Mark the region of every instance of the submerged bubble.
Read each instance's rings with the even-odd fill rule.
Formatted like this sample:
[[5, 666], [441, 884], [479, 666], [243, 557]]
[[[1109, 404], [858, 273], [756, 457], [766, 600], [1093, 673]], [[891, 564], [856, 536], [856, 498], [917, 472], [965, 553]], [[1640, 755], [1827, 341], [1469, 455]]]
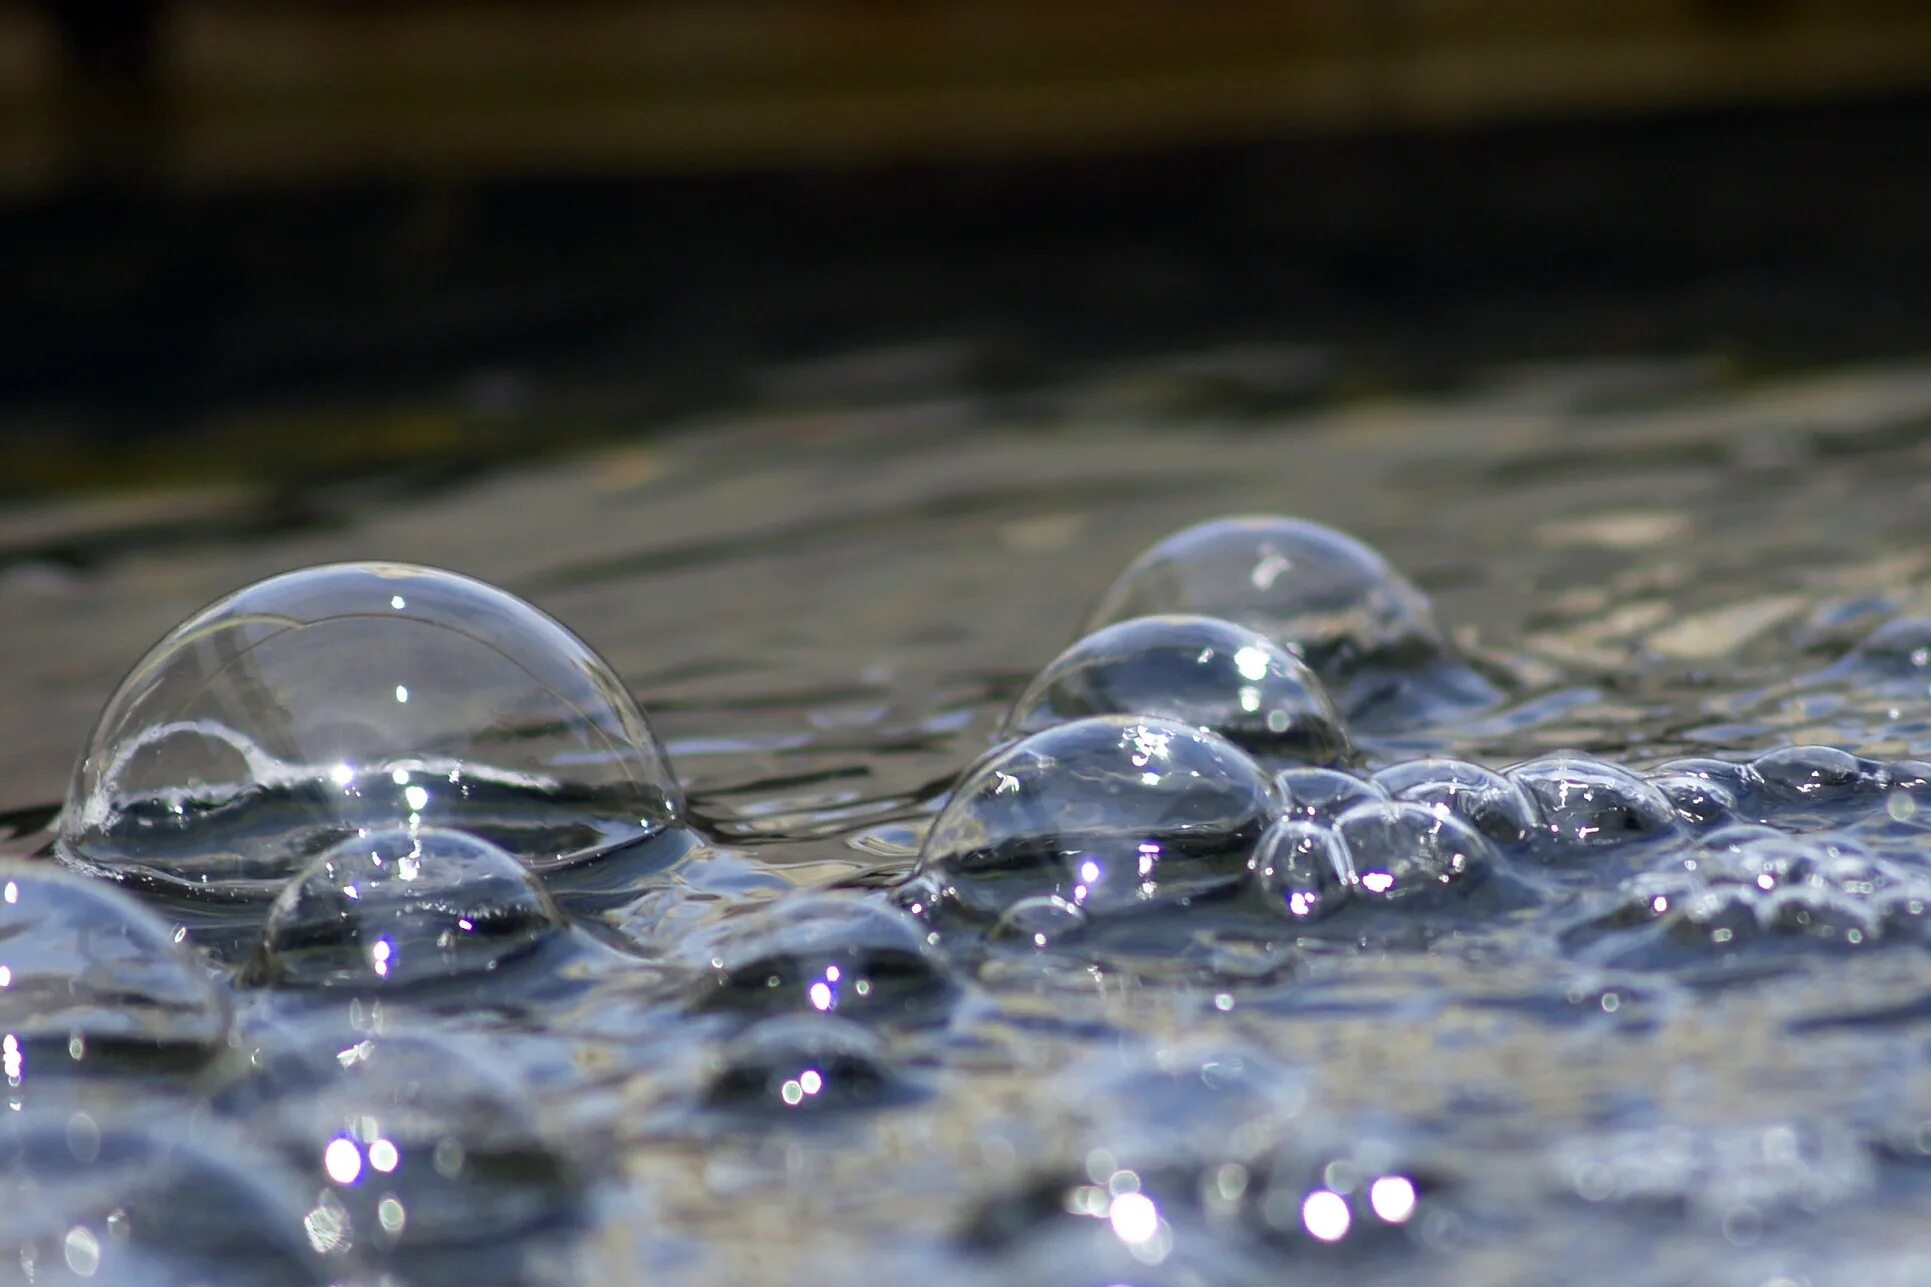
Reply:
[[1265, 904], [1297, 921], [1315, 921], [1337, 910], [1352, 896], [1355, 880], [1347, 854], [1334, 830], [1286, 817], [1274, 823], [1263, 836], [1250, 863], [1252, 886]]
[[1506, 845], [1526, 844], [1538, 831], [1541, 822], [1531, 801], [1519, 786], [1500, 773], [1471, 762], [1445, 758], [1427, 758], [1394, 765], [1375, 774], [1373, 781], [1393, 799], [1423, 804], [1461, 819], [1495, 842]]
[[870, 1107], [890, 1098], [897, 1089], [882, 1042], [870, 1031], [847, 1020], [818, 1015], [772, 1017], [760, 1021], [726, 1046], [707, 1095], [712, 1106], [782, 1112], [809, 1112]]
[[1267, 516], [1213, 520], [1176, 532], [1141, 554], [1113, 583], [1088, 618], [1088, 631], [1132, 618], [1164, 613], [1193, 613], [1222, 618], [1255, 630], [1303, 657], [1354, 714], [1373, 708], [1480, 704], [1494, 699], [1495, 691], [1457, 659], [1423, 595], [1372, 549], [1339, 531], [1300, 519]]
[[903, 911], [878, 901], [829, 895], [791, 898], [729, 919], [687, 944], [687, 951], [702, 962], [706, 975], [698, 986], [699, 1005], [757, 1014], [823, 1013], [886, 1018], [923, 1018], [942, 1008], [954, 991], [947, 965], [928, 944], [926, 928]]
[[1328, 764], [1347, 758], [1350, 748], [1342, 723], [1320, 682], [1300, 659], [1255, 631], [1212, 617], [1174, 615], [1131, 619], [1102, 628], [1077, 642], [1046, 667], [1019, 698], [1006, 720], [1006, 732], [1022, 735], [1087, 716], [1111, 714], [1152, 715], [1210, 729], [1254, 754], [1314, 764]]
[[1493, 846], [1461, 819], [1414, 802], [1361, 805], [1340, 818], [1335, 828], [1350, 864], [1355, 892], [1361, 900], [1375, 904], [1433, 906], [1447, 897], [1465, 895], [1482, 884], [1498, 863]]
[[203, 966], [174, 942], [170, 924], [119, 890], [42, 864], [0, 863], [0, 1031], [6, 1034], [0, 1056], [0, 1077], [16, 1087], [30, 1075], [132, 1066], [145, 1071], [203, 1062], [222, 1046], [228, 1025], [228, 1007]]
[[1387, 792], [1376, 783], [1337, 770], [1309, 767], [1286, 769], [1277, 774], [1274, 781], [1283, 804], [1284, 816], [1303, 821], [1328, 824], [1357, 804], [1388, 800]]
[[499, 1248], [526, 1235], [579, 1223], [582, 1176], [546, 1139], [523, 1092], [457, 1048], [430, 1038], [387, 1036], [270, 1051], [253, 1071], [218, 1091], [213, 1101], [220, 1112], [242, 1120], [251, 1134], [269, 1144], [311, 1182], [338, 1238], [352, 1245], [402, 1253], [434, 1251], [439, 1272], [455, 1280], [505, 1272], [500, 1261], [464, 1269], [444, 1258], [453, 1247]]
[[529, 870], [489, 843], [452, 831], [426, 828], [382, 832], [338, 845], [289, 883], [271, 906], [259, 949], [241, 972], [244, 984], [301, 988], [397, 988], [485, 974], [532, 950], [561, 929], [561, 916]]
[[452, 573], [397, 563], [319, 566], [270, 578], [220, 600], [169, 633], [132, 671], [106, 706], [73, 779], [58, 842], [63, 857], [105, 874], [210, 898], [267, 898], [318, 854], [359, 831], [408, 825], [450, 826], [485, 836], [536, 868], [551, 868], [670, 829], [681, 816], [681, 795], [644, 717], [603, 661], [557, 622], [512, 595]]
[[1054, 893], [1092, 914], [1173, 900], [1235, 884], [1276, 803], [1270, 781], [1249, 756], [1217, 735], [1164, 719], [1107, 716], [1060, 725], [993, 752], [966, 773], [931, 829], [913, 877], [941, 899], [984, 918], [995, 918], [1021, 898]]
[[1524, 763], [1507, 770], [1507, 777], [1522, 787], [1535, 804], [1543, 822], [1543, 841], [1558, 848], [1591, 848], [1649, 840], [1671, 834], [1676, 828], [1676, 810], [1656, 786], [1617, 765], [1575, 754], [1556, 754]]

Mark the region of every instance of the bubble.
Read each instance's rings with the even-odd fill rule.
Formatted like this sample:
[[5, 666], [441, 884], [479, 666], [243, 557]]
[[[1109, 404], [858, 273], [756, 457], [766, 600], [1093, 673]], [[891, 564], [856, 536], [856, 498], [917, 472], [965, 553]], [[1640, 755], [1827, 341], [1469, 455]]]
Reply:
[[1354, 891], [1355, 880], [1348, 856], [1336, 834], [1328, 828], [1286, 817], [1274, 823], [1263, 836], [1250, 863], [1252, 886], [1266, 905], [1298, 921], [1312, 921], [1327, 916], [1347, 902]]
[[1464, 821], [1421, 804], [1395, 802], [1359, 806], [1340, 817], [1335, 829], [1351, 866], [1356, 897], [1373, 904], [1436, 906], [1446, 897], [1464, 895], [1483, 883], [1498, 862], [1492, 845]]
[[1648, 775], [1648, 780], [1669, 802], [1679, 820], [1692, 827], [1708, 827], [1735, 819], [1739, 809], [1739, 800], [1727, 787], [1691, 773], [1661, 773]]
[[243, 1140], [199, 1126], [193, 1136], [111, 1116], [95, 1126], [85, 1150], [73, 1147], [73, 1120], [86, 1111], [43, 1104], [0, 1120], [0, 1248], [16, 1274], [26, 1268], [25, 1280], [127, 1285], [200, 1282], [325, 1283], [341, 1281], [350, 1248], [318, 1236], [293, 1176]]
[[1816, 810], [1857, 807], [1874, 802], [1882, 795], [1886, 785], [1883, 766], [1830, 746], [1788, 746], [1764, 753], [1752, 761], [1751, 768], [1764, 785], [1764, 794], [1775, 807], [1799, 806]]
[[1377, 783], [1336, 770], [1311, 767], [1283, 769], [1273, 780], [1283, 803], [1285, 816], [1298, 820], [1327, 824], [1358, 804], [1388, 800], [1388, 795]]
[[705, 976], [698, 986], [699, 1005], [753, 1014], [822, 1013], [879, 1018], [922, 1018], [943, 1010], [955, 988], [943, 959], [928, 945], [926, 928], [903, 911], [880, 902], [832, 895], [811, 895], [787, 899], [729, 919], [688, 943], [686, 951], [703, 964]]
[[457, 832], [427, 828], [412, 831], [387, 831], [345, 842], [321, 857], [285, 887], [270, 908], [260, 946], [240, 974], [244, 985], [298, 988], [390, 989], [484, 975], [534, 950], [562, 927], [559, 912], [529, 871], [492, 844]]
[[1276, 802], [1271, 783], [1250, 757], [1215, 734], [1161, 719], [1107, 716], [1060, 725], [998, 750], [967, 771], [930, 831], [913, 877], [948, 903], [991, 920], [1021, 898], [1054, 893], [1093, 915], [1163, 902], [1236, 884]]
[[1133, 619], [1106, 626], [1074, 644], [1046, 667], [1019, 698], [1005, 721], [1007, 734], [1023, 735], [1086, 716], [1116, 714], [1158, 716], [1212, 730], [1253, 754], [1314, 764], [1329, 764], [1346, 759], [1351, 750], [1342, 722], [1320, 682], [1300, 659], [1258, 633], [1212, 617], [1173, 615]]
[[1748, 764], [1705, 758], [1687, 758], [1667, 761], [1647, 776], [1649, 781], [1669, 800], [1679, 819], [1694, 827], [1719, 826], [1755, 811], [1762, 802], [1764, 782]]
[[1192, 613], [1222, 618], [1257, 631], [1304, 658], [1352, 716], [1382, 707], [1486, 704], [1496, 692], [1458, 660], [1423, 595], [1372, 549], [1339, 531], [1304, 520], [1275, 516], [1217, 519], [1176, 532], [1142, 553], [1112, 584], [1088, 618], [1087, 631], [1132, 618], [1167, 613]]
[[146, 1073], [202, 1063], [223, 1046], [229, 1022], [228, 1007], [205, 967], [176, 944], [167, 921], [117, 889], [42, 864], [0, 863], [0, 1033], [0, 1077], [16, 1086], [28, 1076], [135, 1067]]
[[1541, 828], [1534, 806], [1520, 787], [1501, 774], [1471, 762], [1445, 758], [1428, 758], [1396, 764], [1375, 774], [1373, 780], [1393, 799], [1423, 804], [1461, 819], [1498, 844], [1517, 845], [1528, 842]]
[[1087, 926], [1088, 918], [1078, 906], [1056, 895], [1041, 895], [1020, 899], [1006, 909], [995, 923], [989, 935], [993, 941], [1017, 943], [1042, 951], [1055, 949], [1077, 939]]
[[[581, 1222], [582, 1175], [544, 1136], [525, 1093], [459, 1048], [425, 1036], [383, 1036], [272, 1049], [260, 1057], [259, 1067], [216, 1091], [213, 1104], [285, 1159], [314, 1186], [339, 1238], [358, 1246], [397, 1254], [434, 1253], [439, 1276], [477, 1281], [477, 1268], [466, 1272], [445, 1257], [454, 1248], [500, 1248], [534, 1233], [569, 1228]], [[504, 1271], [500, 1262], [481, 1261], [491, 1278]]]
[[707, 1097], [713, 1106], [785, 1113], [803, 1113], [872, 1107], [892, 1098], [898, 1090], [883, 1045], [873, 1033], [851, 1021], [823, 1015], [787, 1015], [761, 1020], [725, 1047]]
[[1580, 755], [1558, 754], [1520, 764], [1507, 771], [1507, 776], [1525, 790], [1543, 819], [1543, 838], [1558, 847], [1592, 848], [1648, 840], [1671, 834], [1676, 828], [1675, 809], [1658, 788], [1619, 766]]
[[644, 717], [603, 661], [557, 622], [499, 589], [447, 572], [398, 564], [368, 563], [315, 567], [270, 578], [220, 600], [171, 631], [139, 662], [107, 704], [75, 773], [57, 843], [64, 858], [105, 874], [206, 899], [267, 899], [318, 855], [357, 832], [409, 825], [449, 826], [483, 836], [539, 870], [560, 867], [673, 828], [682, 814], [681, 795]]

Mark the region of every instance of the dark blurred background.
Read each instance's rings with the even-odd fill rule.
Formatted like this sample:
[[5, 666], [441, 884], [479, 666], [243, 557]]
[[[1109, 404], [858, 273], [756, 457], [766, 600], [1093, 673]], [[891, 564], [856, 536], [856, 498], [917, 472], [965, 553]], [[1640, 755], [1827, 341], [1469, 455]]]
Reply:
[[10, 455], [0, 494], [261, 474], [291, 483], [389, 470], [451, 471], [648, 427], [700, 409], [899, 401], [954, 389], [1016, 400], [1083, 370], [1198, 352], [1183, 387], [1219, 410], [1455, 381], [1485, 363], [1610, 354], [1718, 354], [1744, 368], [1923, 350], [1931, 333], [1931, 7], [1920, 0], [1110, 0], [495, 0], [0, 0], [0, 428]]

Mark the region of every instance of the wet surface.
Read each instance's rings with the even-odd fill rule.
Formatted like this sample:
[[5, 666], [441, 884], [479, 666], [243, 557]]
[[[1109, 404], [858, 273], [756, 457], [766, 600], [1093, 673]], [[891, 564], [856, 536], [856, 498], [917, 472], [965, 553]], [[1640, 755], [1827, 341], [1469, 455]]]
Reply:
[[[637, 697], [681, 786], [688, 845], [600, 880], [418, 827], [414, 843], [306, 855], [296, 886], [179, 936], [187, 894], [90, 900], [43, 864], [12, 878], [60, 916], [0, 918], [9, 1037], [2, 1182], [23, 1195], [3, 1234], [36, 1281], [191, 1281], [211, 1263], [263, 1279], [829, 1281], [865, 1274], [947, 1281], [1921, 1282], [1928, 1272], [1931, 818], [1931, 367], [1909, 362], [1741, 379], [1720, 367], [1626, 361], [1486, 370], [1456, 393], [1231, 412], [1146, 401], [1146, 378], [1096, 371], [1011, 403], [931, 387], [901, 400], [735, 415], [346, 512], [337, 521], [250, 540], [119, 547], [85, 570], [20, 557], [0, 571], [8, 634], [0, 797], [25, 829], [7, 849], [35, 854], [103, 701], [155, 640], [221, 594], [293, 566], [379, 556], [459, 569], [527, 598], [585, 638]], [[1383, 579], [1382, 610], [1241, 623], [1298, 633], [1333, 705], [1310, 704], [1306, 669], [1259, 646], [1176, 677], [1173, 649], [1069, 666], [1075, 710], [1028, 702], [1022, 743], [982, 762], [1028, 684], [1086, 628], [1113, 579], [1152, 543], [1201, 519], [1273, 512], [1329, 523], [1368, 543], [1433, 602]], [[1353, 750], [1266, 738], [1268, 712], [1338, 714]], [[247, 1230], [175, 1212], [181, 1185], [242, 1186]], [[389, 676], [377, 651], [341, 685], [444, 683], [463, 663]], [[1180, 707], [1111, 714], [1117, 695], [1169, 682]], [[1235, 613], [1233, 604], [1166, 599], [1134, 611]], [[89, 980], [54, 1008], [43, 999], [54, 974]]]

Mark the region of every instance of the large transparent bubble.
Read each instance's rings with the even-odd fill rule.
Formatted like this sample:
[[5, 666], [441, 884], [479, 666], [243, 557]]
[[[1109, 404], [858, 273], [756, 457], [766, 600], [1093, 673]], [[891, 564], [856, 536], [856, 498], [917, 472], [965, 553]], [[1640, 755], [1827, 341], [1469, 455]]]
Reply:
[[559, 623], [508, 593], [454, 573], [399, 564], [363, 563], [316, 567], [272, 577], [220, 600], [173, 630], [136, 666], [108, 703], [75, 774], [60, 829], [59, 851], [70, 862], [155, 888], [230, 900], [267, 898], [315, 857], [351, 835], [394, 826], [447, 826], [482, 835], [538, 870], [563, 866], [672, 828], [682, 814], [681, 794], [644, 716], [603, 661]]
[[1225, 739], [1196, 727], [1154, 718], [1104, 716], [1058, 726], [996, 751], [967, 772], [930, 831], [911, 888], [928, 890], [933, 899], [991, 920], [1023, 898], [1053, 893], [1093, 914], [1166, 901], [1236, 884], [1277, 803], [1271, 782], [1252, 759]]
[[1372, 549], [1344, 533], [1313, 522], [1278, 516], [1223, 518], [1181, 530], [1146, 550], [1116, 579], [1089, 616], [1086, 631], [1132, 618], [1167, 613], [1191, 613], [1223, 618], [1255, 630], [1304, 658], [1336, 695], [1349, 716], [1417, 717], [1493, 701], [1495, 690], [1461, 661], [1438, 625], [1426, 597]]
[[1134, 619], [1104, 627], [1069, 647], [1033, 680], [1007, 717], [1006, 732], [1022, 735], [1085, 716], [1108, 714], [1156, 715], [1208, 728], [1256, 755], [1322, 766], [1346, 759], [1351, 750], [1342, 722], [1322, 684], [1300, 659], [1259, 633], [1213, 617], [1170, 615]]

